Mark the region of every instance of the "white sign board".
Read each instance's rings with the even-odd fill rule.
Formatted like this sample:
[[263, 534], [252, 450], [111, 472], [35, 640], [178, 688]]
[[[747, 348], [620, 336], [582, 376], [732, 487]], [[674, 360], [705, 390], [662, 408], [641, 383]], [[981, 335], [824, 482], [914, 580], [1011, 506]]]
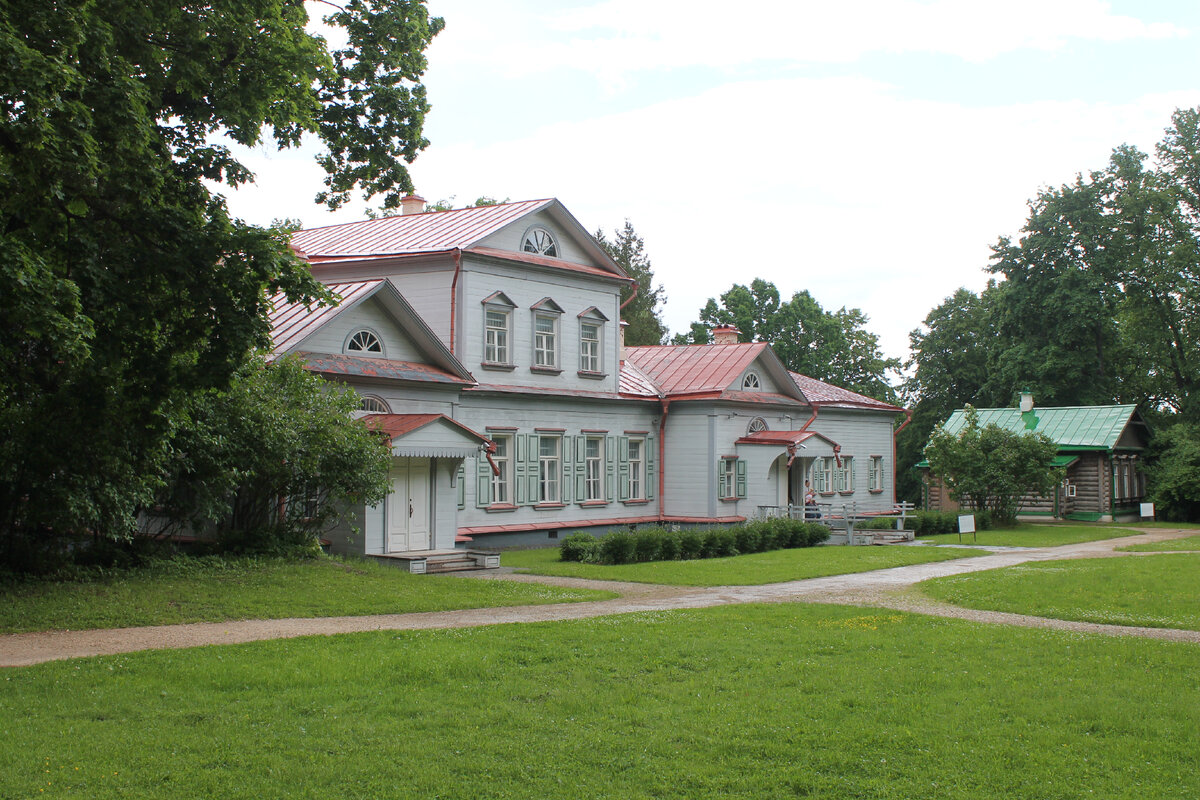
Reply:
[[1153, 503], [1140, 503], [1140, 516], [1143, 518], [1148, 518], [1153, 519], [1155, 514], [1154, 505]]
[[958, 515], [958, 521], [959, 533], [965, 533], [969, 532], [973, 533], [976, 531], [975, 524], [975, 518], [973, 514], [967, 515]]

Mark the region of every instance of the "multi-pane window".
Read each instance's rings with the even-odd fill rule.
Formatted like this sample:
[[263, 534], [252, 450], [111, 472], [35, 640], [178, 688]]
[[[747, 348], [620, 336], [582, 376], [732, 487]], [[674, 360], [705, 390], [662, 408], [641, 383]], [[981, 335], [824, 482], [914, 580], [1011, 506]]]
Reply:
[[594, 437], [590, 436], [585, 439], [584, 452], [585, 469], [584, 496], [584, 501], [602, 501], [604, 497], [604, 437]]
[[645, 489], [645, 454], [644, 450], [645, 440], [640, 438], [629, 438], [628, 443], [628, 499], [633, 500], [646, 500]]
[[601, 351], [601, 326], [595, 323], [583, 322], [580, 326], [580, 370], [587, 372], [601, 372], [601, 367], [600, 355]]
[[365, 395], [360, 398], [360, 410], [367, 413], [390, 413], [390, 409], [384, 400], [378, 397], [370, 395]]
[[523, 241], [523, 251], [531, 253], [553, 257], [558, 257], [557, 246], [551, 233], [544, 228], [536, 227], [527, 231]]
[[834, 475], [835, 485], [835, 490], [839, 492], [849, 493], [854, 491], [853, 457], [849, 456], [841, 456], [841, 467], [835, 469]]
[[545, 314], [537, 314], [534, 318], [534, 365], [540, 367], [552, 368], [557, 367], [557, 316]]
[[761, 382], [758, 375], [753, 372], [748, 372], [743, 379], [743, 389], [749, 391], [756, 391], [761, 389]]
[[561, 437], [555, 436], [538, 436], [539, 451], [538, 472], [538, 503], [560, 503], [561, 447]]
[[834, 481], [833, 477], [835, 461], [832, 457], [818, 459], [814, 468], [813, 483], [815, 490], [820, 493], [829, 493], [834, 491]]
[[365, 329], [361, 329], [353, 333], [346, 342], [345, 348], [346, 352], [373, 355], [383, 355], [383, 347], [380, 338], [373, 332]]
[[719, 479], [719, 498], [732, 498], [736, 496], [736, 459], [730, 458], [725, 458], [720, 461], [718, 481]]
[[497, 364], [509, 364], [509, 312], [496, 309], [486, 309], [485, 314], [485, 362]]
[[869, 481], [869, 489], [872, 491], [882, 491], [883, 487], [883, 456], [872, 456], [870, 460]]
[[512, 474], [512, 437], [508, 435], [493, 435], [492, 439], [496, 448], [491, 457], [496, 466], [496, 470], [491, 473], [491, 503], [499, 505], [512, 504], [511, 478]]

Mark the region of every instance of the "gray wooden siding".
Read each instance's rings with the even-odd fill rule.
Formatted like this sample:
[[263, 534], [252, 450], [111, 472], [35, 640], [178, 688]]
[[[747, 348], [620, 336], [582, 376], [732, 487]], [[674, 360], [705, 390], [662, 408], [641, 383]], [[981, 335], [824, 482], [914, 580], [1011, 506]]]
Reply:
[[[462, 323], [459, 334], [458, 354], [466, 367], [482, 383], [536, 387], [549, 390], [616, 392], [619, 386], [619, 286], [610, 282], [512, 268], [464, 257], [464, 273], [460, 278]], [[484, 299], [498, 291], [502, 292], [517, 306], [511, 311], [510, 334], [510, 361], [515, 367], [510, 370], [484, 369]], [[533, 306], [548, 296], [563, 309], [558, 325], [558, 349], [560, 374], [548, 374], [531, 371], [534, 361]], [[603, 371], [607, 377], [599, 380], [579, 377], [579, 314], [592, 306], [598, 308], [609, 320], [603, 327]]]
[[343, 264], [315, 264], [311, 266], [314, 275], [324, 284], [381, 278], [389, 278], [444, 344], [449, 345], [450, 289], [453, 279], [455, 263], [449, 254], [440, 254], [418, 259], [384, 260]]
[[633, 432], [646, 432], [648, 456], [655, 468], [646, 475], [647, 488], [652, 498], [644, 502], [621, 502], [615, 484], [613, 499], [603, 505], [581, 505], [574, 481], [567, 491], [570, 500], [557, 509], [538, 509], [527, 503], [512, 510], [492, 511], [479, 506], [479, 459], [466, 460], [464, 507], [458, 511], [458, 526], [465, 527], [504, 525], [536, 525], [551, 529], [568, 528], [574, 522], [620, 517], [658, 516], [659, 511], [657, 406], [651, 403], [587, 401], [546, 395], [537, 397], [481, 395], [465, 393], [456, 414], [459, 422], [484, 435], [502, 433], [527, 436], [543, 431], [563, 435], [561, 450], [562, 480], [567, 480], [565, 465], [572, 465], [572, 481], [579, 476], [574, 466], [582, 461], [577, 457], [578, 439], [588, 432], [602, 431], [606, 439], [606, 461], [614, 461], [614, 481], [621, 480], [615, 469], [619, 439]]
[[672, 407], [668, 417], [664, 474], [666, 500], [665, 513], [672, 516], [729, 516], [737, 514], [736, 503], [717, 503], [717, 479], [715, 450], [717, 418], [710, 408], [695, 410], [681, 404]]
[[481, 241], [479, 245], [497, 249], [521, 252], [526, 231], [535, 225], [549, 230], [558, 245], [558, 259], [594, 267], [600, 266], [563, 228], [546, 213], [540, 212], [522, 218]]
[[[854, 481], [855, 491], [849, 494], [837, 494], [831, 502], [838, 504], [854, 502], [859, 512], [885, 511], [891, 509], [895, 502], [895, 466], [892, 443], [894, 414], [864, 410], [846, 409], [822, 409], [809, 429], [829, 437], [841, 446], [841, 456], [853, 456]], [[869, 469], [871, 456], [881, 456], [883, 460], [883, 484], [881, 493], [869, 492]]]
[[377, 334], [383, 342], [385, 351], [382, 357], [395, 360], [422, 362], [426, 360], [407, 335], [377, 299], [372, 297], [338, 314], [328, 323], [302, 341], [295, 349], [324, 353], [343, 353], [346, 339], [355, 331], [366, 328]]

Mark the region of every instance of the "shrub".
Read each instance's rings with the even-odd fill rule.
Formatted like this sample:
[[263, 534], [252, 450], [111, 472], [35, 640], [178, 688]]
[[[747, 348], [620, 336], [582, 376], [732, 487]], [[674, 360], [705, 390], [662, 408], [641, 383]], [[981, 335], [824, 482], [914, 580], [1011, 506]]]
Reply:
[[663, 529], [661, 530], [659, 560], [678, 560], [681, 556], [681, 537], [678, 533]]
[[679, 535], [680, 553], [680, 557], [684, 559], [695, 559], [702, 558], [704, 553], [704, 537], [702, 532], [694, 529], [685, 529]]
[[627, 531], [620, 530], [608, 534], [600, 540], [599, 552], [601, 562], [609, 564], [624, 564], [633, 562], [635, 555], [635, 541], [633, 535]]
[[707, 558], [733, 556], [738, 554], [736, 543], [736, 536], [733, 530], [721, 528], [715, 528], [705, 531], [703, 557]]
[[563, 540], [560, 544], [560, 560], [590, 563], [595, 562], [599, 555], [599, 541], [593, 535], [583, 532], [576, 532]]
[[897, 517], [889, 516], [880, 516], [859, 523], [855, 525], [856, 530], [894, 530], [896, 525]]
[[760, 551], [761, 548], [762, 536], [757, 523], [749, 523], [740, 526], [734, 530], [735, 545], [738, 553], [746, 554]]
[[636, 561], [641, 562], [661, 560], [662, 542], [664, 531], [658, 527], [652, 527], [632, 533], [634, 544], [634, 556]]

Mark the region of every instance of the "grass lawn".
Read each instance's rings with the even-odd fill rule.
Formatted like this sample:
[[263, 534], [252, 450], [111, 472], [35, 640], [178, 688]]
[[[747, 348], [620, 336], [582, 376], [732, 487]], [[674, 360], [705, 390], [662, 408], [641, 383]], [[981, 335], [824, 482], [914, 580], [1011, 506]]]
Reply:
[[[1136, 535], [1137, 531], [1115, 526], [1100, 525], [1021, 524], [1017, 527], [961, 534], [961, 543], [966, 545], [1048, 547]], [[940, 544], [960, 544], [959, 533], [920, 536], [918, 541]]]
[[987, 551], [904, 547], [865, 547], [829, 546], [778, 550], [726, 558], [638, 563], [625, 565], [601, 565], [559, 561], [559, 548], [505, 551], [501, 560], [505, 565], [523, 568], [535, 574], [689, 586], [756, 585], [874, 570], [919, 563], [949, 560], [978, 555], [987, 555]]
[[1181, 538], [1153, 543], [1127, 546], [1116, 548], [1120, 551], [1135, 552], [1189, 551], [1200, 550], [1200, 534]]
[[1190, 645], [983, 625], [878, 610], [792, 604], [627, 615], [580, 621], [437, 631], [372, 633], [93, 658], [6, 670], [0, 683], [0, 797], [509, 798], [924, 798], [976, 800], [1027, 798], [1196, 798], [1200, 793], [1195, 751], [1200, 729], [1200, 687], [1194, 679], [1198, 648]]
[[319, 558], [308, 560], [256, 559], [231, 560], [203, 559], [159, 562], [149, 568], [116, 573], [111, 579], [85, 582], [32, 582], [0, 586], [0, 633], [58, 629], [73, 630], [227, 620], [379, 614], [594, 600], [616, 596], [612, 593], [440, 576], [412, 575], [394, 567], [361, 560]]
[[1200, 630], [1200, 556], [1191, 554], [1164, 554], [1147, 556], [1069, 560], [1031, 563], [978, 573], [929, 580], [918, 584], [920, 590], [933, 597], [961, 606], [1099, 623]]

